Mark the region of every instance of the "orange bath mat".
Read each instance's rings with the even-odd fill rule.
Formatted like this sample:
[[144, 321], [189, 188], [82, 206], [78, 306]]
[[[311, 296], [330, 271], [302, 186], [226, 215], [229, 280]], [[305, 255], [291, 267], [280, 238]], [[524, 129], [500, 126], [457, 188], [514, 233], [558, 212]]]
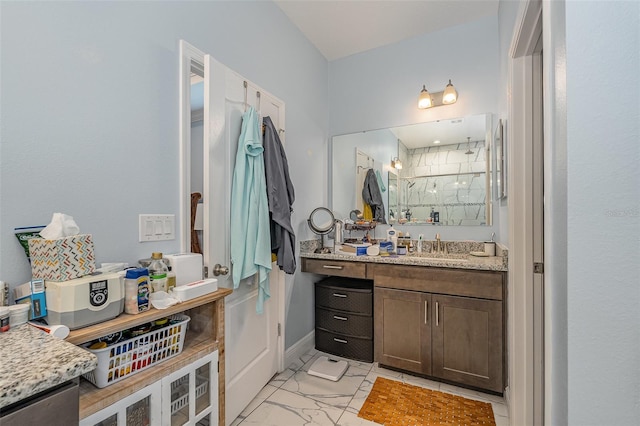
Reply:
[[358, 414], [359, 417], [388, 426], [462, 425], [466, 426], [479, 425], [495, 425], [494, 415], [491, 404], [465, 398], [460, 396], [449, 394], [378, 377], [370, 393]]

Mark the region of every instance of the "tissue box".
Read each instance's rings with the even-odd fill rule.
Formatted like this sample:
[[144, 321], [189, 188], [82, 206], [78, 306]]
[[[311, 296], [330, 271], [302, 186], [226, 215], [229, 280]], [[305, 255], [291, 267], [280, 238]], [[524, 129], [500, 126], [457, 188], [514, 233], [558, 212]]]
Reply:
[[355, 244], [347, 243], [342, 245], [341, 250], [342, 251], [346, 253], [356, 254], [354, 255], [359, 256], [360, 256], [368, 254], [367, 253], [367, 248], [372, 245], [367, 243], [363, 244]]
[[36, 278], [54, 281], [65, 281], [85, 276], [95, 271], [95, 259], [92, 239], [90, 234], [81, 234], [52, 240], [33, 238], [28, 241], [31, 259], [32, 277]]

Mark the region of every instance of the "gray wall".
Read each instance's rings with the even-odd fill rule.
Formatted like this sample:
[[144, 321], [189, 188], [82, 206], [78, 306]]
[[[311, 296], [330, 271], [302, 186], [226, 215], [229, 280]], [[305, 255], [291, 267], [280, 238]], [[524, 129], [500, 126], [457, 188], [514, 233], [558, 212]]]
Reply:
[[567, 252], [568, 350], [568, 420], [571, 425], [637, 425], [640, 421], [640, 236], [640, 8], [639, 2], [570, 2], [566, 3], [566, 85], [568, 214], [566, 219], [568, 240]]
[[[305, 220], [312, 208], [322, 204], [326, 188], [326, 155], [328, 95], [328, 63], [272, 2], [1, 2], [1, 93], [2, 127], [0, 153], [0, 278], [14, 286], [30, 279], [30, 267], [12, 232], [14, 227], [49, 223], [53, 211], [73, 215], [83, 232], [93, 234], [97, 261], [125, 261], [133, 264], [153, 251], [178, 252], [179, 240], [162, 243], [138, 243], [138, 213], [178, 213], [178, 114], [178, 39], [184, 39], [285, 101], [287, 111], [286, 146], [292, 179], [298, 196], [294, 206], [293, 223], [299, 239], [310, 239]], [[286, 347], [313, 330], [313, 290], [308, 278], [299, 273], [286, 279], [292, 295], [287, 317]]]
[[[497, 100], [499, 87], [498, 24], [497, 15], [462, 25], [416, 37], [411, 39], [344, 58], [329, 63], [329, 135], [336, 135], [483, 113], [497, 113], [499, 108]], [[424, 83], [431, 92], [443, 91], [450, 78], [460, 94], [456, 104], [423, 110], [417, 110], [417, 97]], [[488, 239], [492, 231], [499, 232], [500, 217], [495, 213], [493, 226], [438, 227], [438, 231], [444, 240]], [[433, 239], [436, 232], [432, 226], [413, 226], [396, 228], [403, 231], [408, 230], [413, 234], [424, 233], [427, 239]], [[507, 242], [498, 235], [498, 241]]]
[[[553, 109], [546, 112], [545, 171], [545, 281], [548, 314], [546, 328], [549, 345], [547, 349], [548, 419], [553, 425], [636, 425], [640, 420], [640, 327], [639, 251], [640, 245], [640, 120], [640, 3], [627, 1], [601, 2], [543, 2], [544, 33], [544, 55], [550, 68], [546, 72], [546, 104]], [[507, 110], [509, 48], [522, 2], [501, 1], [499, 10], [501, 71], [500, 94], [500, 111], [506, 118]]]

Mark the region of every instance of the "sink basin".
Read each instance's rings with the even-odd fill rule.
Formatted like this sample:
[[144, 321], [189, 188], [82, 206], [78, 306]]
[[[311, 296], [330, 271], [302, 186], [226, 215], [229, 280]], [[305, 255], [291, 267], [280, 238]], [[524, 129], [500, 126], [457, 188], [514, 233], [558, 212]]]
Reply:
[[468, 255], [464, 254], [448, 254], [426, 253], [411, 253], [406, 255], [406, 257], [413, 257], [428, 260], [440, 261], [463, 262], [468, 262]]

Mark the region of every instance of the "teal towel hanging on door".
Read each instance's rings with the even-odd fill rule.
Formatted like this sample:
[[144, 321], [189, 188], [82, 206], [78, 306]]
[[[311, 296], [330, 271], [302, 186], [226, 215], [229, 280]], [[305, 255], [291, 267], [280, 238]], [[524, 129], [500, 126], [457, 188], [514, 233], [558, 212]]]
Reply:
[[241, 133], [239, 140], [233, 177], [231, 195], [231, 259], [233, 266], [232, 276], [234, 288], [238, 288], [241, 280], [258, 274], [259, 290], [256, 312], [263, 313], [263, 303], [270, 297], [269, 286], [269, 273], [271, 269], [271, 250], [269, 216], [263, 154], [264, 150], [260, 136], [258, 114], [252, 106], [243, 115]]

